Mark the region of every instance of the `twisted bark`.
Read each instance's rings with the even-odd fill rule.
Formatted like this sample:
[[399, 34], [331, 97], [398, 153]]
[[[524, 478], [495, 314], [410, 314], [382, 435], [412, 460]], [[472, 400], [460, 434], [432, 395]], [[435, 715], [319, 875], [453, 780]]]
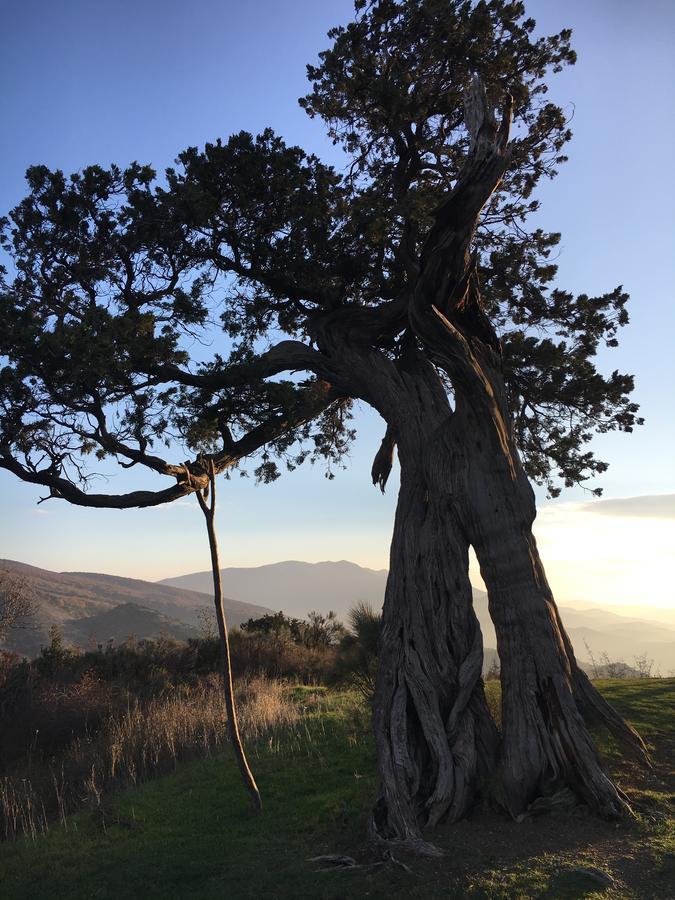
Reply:
[[[417, 331], [455, 384], [455, 410], [445, 429], [449, 479], [452, 485], [452, 500], [464, 538], [474, 546], [488, 592], [490, 613], [494, 621], [501, 664], [502, 694], [501, 801], [514, 816], [520, 814], [535, 797], [569, 786], [591, 807], [606, 816], [616, 816], [628, 809], [625, 797], [605, 775], [583, 716], [599, 715], [614, 734], [644, 760], [648, 758], [640, 737], [606, 704], [581, 672], [560, 619], [531, 530], [535, 515], [534, 496], [521, 463], [513, 432], [499, 355], [476, 335], [466, 336], [436, 309], [419, 301], [414, 319]], [[478, 284], [474, 276], [467, 285], [471, 293], [466, 302], [479, 306]]]
[[449, 375], [455, 393], [455, 410], [443, 427], [451, 505], [464, 539], [474, 547], [488, 592], [490, 612], [495, 625], [502, 676], [501, 802], [516, 816], [538, 795], [550, 793], [565, 785], [574, 789], [590, 806], [605, 815], [617, 815], [627, 808], [626, 799], [605, 775], [583, 717], [600, 717], [615, 735], [645, 760], [646, 752], [640, 737], [604, 702], [579, 669], [553, 599], [531, 530], [535, 515], [534, 496], [522, 466], [513, 432], [498, 340], [482, 308], [475, 260], [469, 257], [469, 247], [480, 209], [497, 185], [508, 162], [508, 114], [498, 130], [481, 85], [475, 80], [467, 98], [467, 122], [472, 138], [472, 148], [457, 185], [439, 211], [422, 256], [423, 266], [410, 304], [410, 326], [432, 360]]
[[349, 350], [352, 376], [365, 373], [360, 389], [374, 401], [389, 424], [373, 468], [373, 480], [383, 487], [390, 470], [394, 440], [398, 448], [401, 478], [384, 606], [373, 712], [373, 723], [381, 791], [370, 822], [371, 840], [429, 855], [439, 852], [422, 838], [422, 830], [444, 819], [455, 821], [468, 810], [482, 781], [495, 766], [498, 740], [496, 728], [488, 710], [481, 677], [483, 657], [482, 636], [472, 605], [472, 591], [468, 576], [468, 546], [456, 524], [452, 507], [447, 503], [444, 455], [437, 441], [451, 412], [446, 394], [434, 370], [412, 347], [396, 364], [380, 354], [372, 354], [364, 367]]
[[477, 397], [475, 392], [484, 390], [482, 381], [476, 382], [473, 393], [466, 389], [459, 391], [453, 438], [461, 447], [463, 484], [457, 494], [466, 536], [474, 547], [488, 592], [490, 613], [495, 625], [501, 665], [503, 730], [500, 769], [504, 805], [516, 816], [536, 797], [569, 785], [591, 808], [606, 816], [616, 816], [628, 809], [625, 795], [615, 787], [605, 774], [586, 724], [589, 717], [600, 715], [613, 734], [636, 754], [646, 761], [646, 750], [638, 734], [611, 709], [580, 670], [548, 584], [532, 531], [535, 514], [534, 496], [520, 461], [508, 417], [504, 385], [497, 368], [481, 367], [491, 391], [489, 396]]
[[482, 637], [472, 606], [471, 587], [468, 578], [468, 549], [452, 525], [439, 495], [414, 471], [403, 471], [402, 475], [383, 615], [373, 716], [380, 782], [380, 795], [371, 820], [371, 837], [424, 853], [434, 853], [433, 848], [421, 839], [421, 828], [435, 826], [441, 819], [458, 820], [473, 802], [479, 780], [487, 775], [496, 760], [497, 732], [486, 705], [481, 676], [483, 658]]

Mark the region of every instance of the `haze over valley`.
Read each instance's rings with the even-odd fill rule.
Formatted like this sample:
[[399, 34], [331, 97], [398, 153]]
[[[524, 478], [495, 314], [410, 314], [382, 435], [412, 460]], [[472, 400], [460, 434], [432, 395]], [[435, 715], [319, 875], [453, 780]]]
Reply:
[[[59, 625], [67, 642], [87, 649], [110, 641], [120, 643], [129, 638], [154, 639], [162, 635], [182, 641], [199, 634], [212, 611], [212, 582], [209, 570], [154, 582], [86, 572], [53, 572], [9, 560], [1, 560], [0, 569], [11, 571], [31, 585], [38, 605], [34, 628], [14, 631], [7, 640], [6, 648], [32, 656], [48, 641], [49, 627]], [[341, 621], [347, 622], [349, 610], [357, 601], [366, 601], [378, 610], [382, 605], [388, 570], [372, 570], [344, 560], [315, 563], [286, 561], [255, 567], [229, 567], [221, 570], [226, 614], [231, 628], [272, 611], [282, 611], [289, 616], [303, 619], [311, 609], [324, 613], [334, 609]], [[559, 604], [562, 618], [579, 659], [588, 665], [592, 657], [599, 663], [606, 653], [609, 660], [633, 665], [636, 657], [645, 656], [663, 676], [675, 670], [675, 624], [660, 619], [668, 610], [644, 606], [640, 615], [621, 607]], [[488, 608], [486, 592], [474, 587], [474, 605], [484, 637], [486, 669], [495, 658], [496, 639]]]

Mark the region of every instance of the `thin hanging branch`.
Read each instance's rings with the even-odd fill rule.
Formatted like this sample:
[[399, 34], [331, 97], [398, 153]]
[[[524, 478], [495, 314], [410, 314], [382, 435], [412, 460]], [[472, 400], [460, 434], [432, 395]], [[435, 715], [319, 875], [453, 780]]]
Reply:
[[224, 611], [217, 539], [215, 528], [216, 488], [215, 484], [216, 472], [213, 460], [209, 460], [207, 473], [210, 482], [207, 489], [195, 491], [198, 501], [205, 518], [210, 548], [214, 589], [214, 601], [217, 620], [223, 665], [223, 677], [229, 734], [243, 781], [257, 810], [262, 811], [262, 803], [260, 793], [248, 763], [239, 730], [233, 686], [231, 657], [227, 625]]

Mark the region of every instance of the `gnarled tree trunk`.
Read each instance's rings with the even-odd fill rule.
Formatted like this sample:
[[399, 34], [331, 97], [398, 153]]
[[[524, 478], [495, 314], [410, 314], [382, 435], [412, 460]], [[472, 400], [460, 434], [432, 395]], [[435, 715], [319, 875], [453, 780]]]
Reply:
[[371, 839], [425, 853], [438, 852], [421, 838], [422, 829], [445, 819], [454, 821], [463, 815], [474, 799], [479, 782], [495, 768], [498, 735], [486, 703], [481, 675], [483, 658], [482, 636], [472, 605], [472, 591], [468, 576], [468, 547], [441, 486], [447, 476], [438, 437], [451, 413], [446, 395], [433, 368], [410, 352], [398, 366], [381, 357], [368, 365], [370, 389], [377, 385], [382, 411], [389, 423], [383, 446], [376, 459], [372, 478], [383, 487], [389, 470], [394, 439], [398, 447], [401, 479], [385, 598], [373, 710], [373, 721], [380, 776], [380, 795], [371, 820]]
[[[478, 779], [494, 758], [495, 732], [487, 711], [481, 682], [482, 644], [471, 602], [467, 546], [474, 545], [488, 592], [502, 666], [501, 802], [516, 816], [537, 796], [569, 786], [593, 808], [609, 816], [626, 809], [626, 800], [604, 773], [584, 719], [597, 714], [623, 741], [644, 756], [641, 738], [614, 713], [579, 670], [544, 573], [531, 530], [535, 512], [532, 492], [519, 459], [509, 413], [498, 340], [481, 306], [475, 262], [468, 253], [480, 212], [508, 166], [509, 103], [498, 128], [480, 81], [474, 80], [467, 95], [467, 124], [472, 134], [468, 159], [446, 201], [439, 207], [419, 259], [410, 260], [407, 308], [409, 330], [397, 362], [372, 348], [359, 328], [368, 320], [365, 312], [340, 334], [329, 327], [331, 315], [317, 331], [319, 351], [348, 373], [348, 395], [361, 397], [379, 411], [389, 426], [375, 464], [375, 480], [384, 483], [394, 442], [401, 462], [401, 485], [386, 594], [374, 710], [381, 793], [370, 827], [373, 836], [423, 851], [431, 849], [421, 838], [421, 827], [461, 815], [470, 803]], [[448, 374], [456, 399], [452, 411], [437, 366]]]
[[[465, 390], [458, 394], [458, 407], [453, 421], [454, 440], [461, 444], [463, 485], [458, 493], [466, 536], [474, 547], [488, 592], [490, 612], [495, 625], [501, 665], [503, 731], [500, 770], [504, 804], [516, 816], [537, 796], [552, 793], [567, 785], [591, 807], [606, 816], [619, 815], [626, 806], [626, 798], [611, 782], [602, 768], [585, 720], [589, 713], [599, 715], [619, 740], [644, 757], [646, 752], [639, 736], [614, 713], [579, 668], [550, 590], [532, 531], [535, 514], [534, 495], [522, 467], [510, 427], [504, 389], [498, 370], [486, 368], [492, 395], [479, 398]], [[482, 382], [475, 383], [476, 390], [485, 390]]]
[[457, 185], [440, 209], [422, 255], [421, 268], [409, 310], [412, 329], [431, 358], [451, 379], [455, 396], [455, 412], [444, 425], [450, 500], [465, 540], [473, 545], [486, 583], [501, 663], [503, 735], [501, 757], [502, 802], [515, 816], [537, 796], [567, 785], [600, 813], [614, 816], [626, 808], [625, 799], [604, 774], [583, 716], [599, 715], [606, 725], [637, 753], [646, 756], [640, 737], [613, 712], [579, 670], [552, 596], [531, 530], [535, 514], [534, 497], [517, 452], [497, 338], [481, 306], [476, 264], [468, 254], [479, 211], [494, 190], [508, 164], [508, 112], [498, 129], [479, 80], [475, 80], [467, 97], [467, 121], [472, 137], [471, 151]]

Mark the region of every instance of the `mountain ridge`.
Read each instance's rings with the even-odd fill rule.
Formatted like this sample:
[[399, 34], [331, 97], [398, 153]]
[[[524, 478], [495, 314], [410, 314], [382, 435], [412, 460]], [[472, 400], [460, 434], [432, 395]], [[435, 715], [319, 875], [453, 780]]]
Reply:
[[[378, 608], [382, 604], [388, 571], [361, 567], [346, 560], [309, 563], [296, 560], [286, 560], [255, 567], [227, 567], [220, 570], [224, 592], [243, 601], [269, 606], [290, 616], [304, 617], [311, 608], [324, 613], [333, 609], [344, 622], [350, 608], [357, 600], [366, 600]], [[665, 674], [675, 668], [675, 627], [662, 621], [644, 619], [634, 615], [624, 617], [614, 610], [577, 608], [573, 605], [558, 604], [563, 621], [579, 658], [588, 660], [590, 654], [598, 658], [605, 652], [612, 661], [622, 659], [631, 664], [637, 655], [646, 654]], [[474, 607], [481, 627], [485, 648], [496, 647], [496, 635], [489, 615], [486, 591], [473, 587]], [[205, 585], [212, 576], [209, 570], [162, 580], [160, 584], [193, 589]]]
[[[71, 622], [90, 620], [90, 629], [87, 633], [87, 643], [104, 642], [110, 638], [110, 624], [115, 618], [98, 623], [95, 618], [130, 603], [134, 607], [155, 611], [154, 628], [146, 613], [147, 633], [142, 636], [153, 638], [163, 633], [182, 631], [182, 638], [195, 631], [200, 621], [200, 610], [213, 610], [212, 594], [184, 590], [143, 580], [90, 572], [56, 572], [14, 560], [0, 559], [0, 573], [12, 573], [26, 581], [35, 596], [37, 611], [35, 618], [36, 628], [13, 631], [0, 647], [27, 655], [34, 655], [47, 643], [50, 626], [57, 625], [62, 629], [66, 638], [75, 640]], [[272, 611], [266, 608], [224, 597], [225, 612], [232, 627], [254, 617], [258, 617]], [[126, 629], [123, 623], [116, 622], [113, 631], [126, 637], [133, 632], [133, 624], [130, 620]], [[96, 633], [96, 625], [101, 623], [102, 633]], [[137, 614], [129, 610], [131, 620]], [[171, 623], [180, 623], [181, 629]]]
[[[114, 575], [81, 571], [55, 572], [16, 561], [0, 560], [0, 571], [13, 571], [31, 583], [38, 597], [39, 627], [36, 631], [17, 632], [5, 648], [32, 656], [46, 643], [50, 625], [59, 625], [68, 639], [80, 644], [124, 639], [130, 635], [153, 638], [165, 633], [182, 640], [197, 632], [202, 611], [212, 609], [212, 576], [209, 570], [153, 582]], [[365, 568], [346, 560], [307, 563], [300, 560], [287, 560], [260, 566], [224, 568], [222, 574], [227, 618], [231, 628], [275, 610], [303, 619], [311, 609], [326, 613], [332, 608], [344, 622], [351, 606], [362, 599], [379, 608], [382, 604], [388, 571]], [[614, 610], [559, 604], [560, 613], [579, 659], [601, 658], [605, 652], [612, 661], [624, 660], [630, 663], [644, 653], [665, 674], [675, 669], [675, 627], [663, 622], [622, 615]], [[486, 652], [497, 645], [485, 592], [474, 587], [474, 607], [481, 626]], [[124, 604], [130, 605], [125, 621]]]

